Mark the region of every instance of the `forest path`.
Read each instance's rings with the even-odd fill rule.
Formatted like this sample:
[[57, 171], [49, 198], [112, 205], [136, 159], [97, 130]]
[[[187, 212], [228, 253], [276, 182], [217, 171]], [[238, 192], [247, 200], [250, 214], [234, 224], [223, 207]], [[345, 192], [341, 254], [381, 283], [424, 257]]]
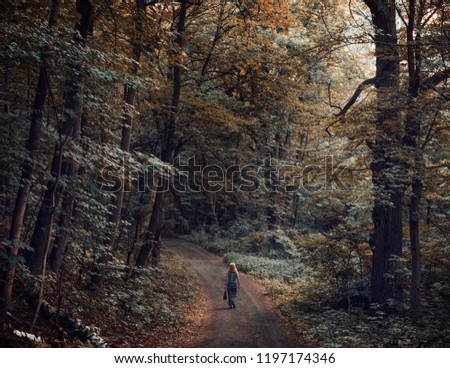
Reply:
[[227, 269], [225, 264], [221, 258], [208, 252], [196, 244], [177, 238], [164, 238], [163, 243], [185, 260], [199, 276], [201, 282], [202, 292], [197, 311], [202, 321], [193, 333], [196, 337], [193, 340], [187, 336], [183, 343], [191, 347], [268, 347], [276, 348], [301, 346], [297, 334], [275, 307], [267, 295], [264, 287], [258, 281], [247, 275], [240, 272], [241, 286], [238, 292], [236, 309], [229, 309], [227, 302], [222, 299]]

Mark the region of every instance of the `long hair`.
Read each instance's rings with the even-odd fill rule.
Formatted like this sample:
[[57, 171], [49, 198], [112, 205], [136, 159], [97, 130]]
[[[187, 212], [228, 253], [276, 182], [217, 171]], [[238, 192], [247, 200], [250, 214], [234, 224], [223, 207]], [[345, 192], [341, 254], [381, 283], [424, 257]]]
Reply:
[[234, 264], [233, 262], [229, 264], [229, 270], [227, 271], [232, 272], [238, 272], [235, 263]]

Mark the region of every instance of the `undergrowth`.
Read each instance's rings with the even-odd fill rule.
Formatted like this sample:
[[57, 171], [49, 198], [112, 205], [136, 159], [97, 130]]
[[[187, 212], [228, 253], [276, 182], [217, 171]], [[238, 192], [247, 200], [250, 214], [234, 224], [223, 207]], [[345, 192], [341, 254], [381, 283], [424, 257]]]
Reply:
[[[109, 347], [172, 347], [181, 330], [190, 321], [192, 307], [198, 297], [199, 292], [196, 282], [191, 281], [197, 277], [177, 255], [163, 248], [159, 268], [148, 267], [135, 278], [126, 278], [122, 260], [115, 259], [110, 266], [110, 271], [100, 292], [94, 296], [88, 286], [90, 274], [82, 275], [66, 272], [63, 280], [50, 279], [46, 280], [45, 300], [55, 308], [60, 307], [60, 315], [69, 315], [86, 326], [94, 326]], [[59, 326], [58, 321], [40, 316], [32, 333], [42, 338], [43, 343], [35, 345], [56, 347], [87, 346], [81, 340], [71, 338], [71, 332]], [[33, 313], [32, 306], [26, 300], [26, 293], [17, 293], [12, 306], [9, 321], [11, 329], [27, 331]], [[28, 277], [21, 277], [18, 282], [30, 284], [33, 280]], [[28, 347], [29, 341], [22, 339], [21, 344]], [[58, 288], [58, 281], [63, 283]], [[187, 289], [186, 284], [193, 285]]]
[[[190, 316], [189, 312], [198, 296], [199, 291], [194, 281], [197, 276], [171, 251], [163, 249], [161, 255], [161, 260], [158, 268], [147, 267], [145, 271], [141, 271], [138, 277], [123, 281], [123, 273], [118, 273], [115, 278], [111, 271], [107, 287], [103, 294], [102, 301], [95, 306], [89, 305], [89, 299], [84, 300], [87, 304], [80, 303], [84, 306], [84, 318], [91, 323], [106, 326], [102, 329], [107, 331], [111, 339], [121, 336], [118, 341], [113, 341], [114, 344], [124, 347], [160, 347], [171, 346], [174, 338], [180, 331], [181, 327], [186, 324]], [[185, 286], [192, 285], [191, 289]], [[103, 316], [108, 316], [107, 321]]]

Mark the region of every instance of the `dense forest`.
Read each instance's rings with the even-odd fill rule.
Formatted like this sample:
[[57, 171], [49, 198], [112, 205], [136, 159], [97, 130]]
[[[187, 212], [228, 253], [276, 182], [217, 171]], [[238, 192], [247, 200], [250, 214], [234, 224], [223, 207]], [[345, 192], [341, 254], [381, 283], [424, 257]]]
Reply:
[[[185, 238], [238, 265], [239, 270], [261, 280], [274, 303], [297, 330], [306, 347], [450, 347], [450, 111], [450, 4], [445, 0], [181, 0], [177, 1], [127, 0], [2, 0], [0, 4], [1, 142], [0, 346], [153, 346], [170, 345], [193, 316], [192, 304], [202, 303], [201, 284], [188, 287], [196, 277], [182, 258], [164, 245], [167, 237]], [[31, 332], [32, 342], [17, 335]]]

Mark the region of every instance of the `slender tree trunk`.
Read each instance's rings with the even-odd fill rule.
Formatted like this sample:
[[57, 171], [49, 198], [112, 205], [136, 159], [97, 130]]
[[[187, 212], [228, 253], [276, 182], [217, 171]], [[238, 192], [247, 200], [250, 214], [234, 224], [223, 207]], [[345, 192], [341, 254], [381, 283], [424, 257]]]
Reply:
[[[416, 178], [413, 180], [412, 187], [412, 194], [410, 206], [410, 219], [409, 223], [410, 229], [411, 255], [412, 256], [411, 269], [412, 273], [411, 278], [411, 290], [410, 292], [412, 320], [415, 324], [419, 323], [421, 319], [421, 299], [420, 294], [421, 272], [421, 260], [420, 239], [419, 216], [419, 206], [422, 194], [423, 184], [421, 174], [416, 174]], [[417, 172], [422, 172], [426, 166], [421, 164], [420, 164], [423, 160], [418, 162], [418, 165], [423, 167], [416, 167]]]
[[[112, 259], [112, 257], [117, 248], [119, 235], [119, 230], [124, 198], [124, 185], [122, 185], [116, 193], [114, 201], [114, 208], [110, 220], [112, 225], [111, 230], [111, 235], [109, 240], [105, 245], [107, 252], [98, 259], [96, 269], [92, 277], [91, 284], [97, 289], [101, 288], [105, 275], [105, 267]], [[121, 150], [129, 153], [131, 140], [132, 120], [132, 113], [125, 113], [123, 120], [121, 146]], [[135, 88], [128, 84], [125, 88], [125, 101], [127, 105], [134, 106], [134, 101], [136, 93]], [[135, 54], [136, 60], [139, 60], [140, 50], [139, 54]]]
[[146, 234], [151, 218], [152, 211], [154, 204], [156, 196], [157, 188], [157, 183], [152, 181], [150, 189], [150, 193], [142, 193], [140, 203], [144, 203], [143, 208], [139, 212], [137, 220], [138, 222], [139, 230], [137, 236], [137, 242], [141, 243], [144, 241]]
[[296, 192], [295, 194], [294, 192], [293, 199], [293, 203], [292, 208], [293, 206], [293, 211], [292, 218], [291, 227], [295, 228], [297, 223], [298, 216], [299, 202], [299, 197]]
[[[111, 231], [111, 236], [109, 242], [109, 247], [112, 252], [116, 250], [118, 235], [118, 231], [120, 223], [124, 197], [124, 185], [122, 185], [117, 192], [115, 198], [114, 209], [112, 213], [111, 220], [113, 227]], [[120, 148], [124, 152], [130, 152], [131, 136], [133, 117], [132, 112], [126, 112], [123, 118], [122, 135]], [[125, 85], [125, 104], [131, 108], [134, 107], [136, 92], [135, 88], [131, 85]], [[135, 48], [135, 52], [134, 54], [136, 62], [138, 62], [140, 58], [140, 49]], [[137, 67], [136, 69], [134, 73], [137, 73]]]
[[[8, 247], [6, 267], [0, 282], [0, 315], [5, 314], [11, 299], [16, 268], [17, 258], [19, 251], [17, 244], [21, 239], [25, 214], [31, 187], [31, 183], [34, 167], [34, 162], [37, 156], [42, 124], [42, 116], [48, 89], [48, 72], [45, 60], [45, 55], [43, 55], [43, 62], [40, 68], [38, 83], [34, 100], [28, 141], [26, 147], [29, 153], [29, 159], [24, 161], [22, 169], [22, 176], [16, 199], [9, 236], [10, 246]], [[58, 26], [59, 11], [59, 0], [52, 0], [51, 10], [49, 20], [49, 33]]]
[[[119, 233], [124, 196], [124, 184], [122, 184], [116, 193], [114, 201], [114, 208], [110, 220], [112, 226], [110, 239], [106, 245], [107, 252], [98, 259], [97, 266], [92, 278], [91, 283], [96, 289], [100, 289], [102, 285], [105, 275], [105, 267], [112, 259], [113, 255], [117, 249]], [[136, 93], [135, 87], [131, 84], [126, 84], [124, 92], [124, 100], [127, 109], [124, 113], [122, 120], [122, 135], [120, 148], [124, 152], [129, 152], [131, 142], [133, 118], [133, 112], [127, 110], [134, 108]], [[138, 65], [141, 55], [141, 46], [137, 43], [133, 48], [133, 58], [135, 62], [132, 70], [132, 74], [136, 75], [138, 71]], [[137, 0], [136, 4], [139, 10], [145, 10], [145, 2]], [[143, 30], [139, 18], [136, 22], [136, 30], [139, 32]]]
[[66, 245], [69, 228], [73, 220], [73, 212], [75, 201], [74, 193], [72, 188], [76, 185], [76, 179], [79, 173], [80, 165], [76, 162], [72, 160], [64, 160], [62, 172], [67, 175], [68, 181], [66, 188], [62, 196], [62, 204], [57, 227], [58, 231], [52, 246], [51, 245], [51, 250], [49, 262], [50, 267], [55, 273], [59, 272], [68, 246]]
[[408, 90], [408, 96], [409, 100], [406, 114], [404, 143], [413, 159], [412, 166], [412, 178], [411, 183], [412, 189], [409, 212], [409, 232], [410, 238], [411, 260], [410, 300], [411, 310], [411, 317], [414, 324], [420, 323], [421, 315], [421, 300], [420, 293], [421, 271], [420, 230], [420, 222], [419, 211], [420, 201], [422, 197], [423, 183], [423, 177], [425, 173], [425, 163], [422, 150], [419, 146], [419, 140], [421, 132], [422, 121], [420, 112], [415, 107], [415, 102], [418, 98], [420, 81], [421, 65], [421, 52], [419, 47], [421, 40], [421, 32], [420, 26], [424, 13], [424, 3], [420, 2], [419, 8], [417, 8], [416, 0], [410, 0], [407, 29], [407, 54], [409, 83]]
[[275, 230], [278, 228], [280, 220], [280, 212], [279, 208], [280, 197], [278, 192], [279, 180], [278, 173], [272, 166], [272, 158], [270, 158], [269, 165], [267, 165], [266, 179], [266, 187], [268, 191], [267, 196], [267, 205], [265, 211], [266, 212], [267, 224], [269, 230]]
[[[73, 209], [75, 200], [73, 193], [69, 189], [64, 192], [61, 208], [61, 213], [58, 222], [58, 230], [59, 232], [55, 239], [50, 255], [49, 264], [52, 270], [57, 273], [59, 272], [66, 249], [67, 234], [67, 230], [71, 222]], [[69, 167], [67, 173], [68, 178], [72, 179], [71, 181], [78, 176], [79, 164], [73, 161], [69, 163]]]
[[[217, 21], [216, 31], [207, 55], [203, 63], [202, 68], [200, 74], [200, 78], [198, 82], [199, 87], [203, 83], [203, 79], [207, 73], [210, 62], [211, 62], [214, 50], [216, 47], [218, 42], [221, 38], [226, 32], [223, 24], [224, 22], [223, 17], [225, 12], [225, 8], [226, 4], [221, 2], [221, 7]], [[228, 28], [231, 29], [232, 27]]]
[[399, 56], [397, 46], [396, 13], [395, 2], [388, 0], [364, 0], [371, 12], [375, 31], [376, 75], [375, 86], [378, 90], [378, 110], [376, 122], [377, 135], [375, 141], [371, 146], [373, 157], [371, 166], [375, 197], [374, 205], [372, 213], [373, 231], [371, 235], [370, 244], [373, 254], [371, 286], [371, 299], [373, 303], [383, 305], [390, 299], [399, 297], [398, 282], [396, 275], [398, 265], [395, 258], [402, 256], [402, 205], [404, 189], [402, 163], [398, 153], [400, 128], [396, 123], [398, 119], [397, 107], [393, 106], [397, 100], [399, 85]]
[[[63, 159], [61, 153], [68, 138], [75, 140], [79, 139], [81, 127], [81, 116], [82, 104], [80, 96], [82, 92], [82, 83], [74, 78], [66, 80], [66, 98], [65, 111], [62, 124], [62, 135], [64, 139], [57, 143], [52, 165], [52, 177], [56, 178], [56, 173], [55, 169], [60, 166], [69, 167], [71, 164], [77, 166], [75, 162]], [[47, 188], [42, 205], [38, 214], [34, 230], [30, 244], [34, 251], [28, 258], [28, 265], [32, 273], [36, 275], [41, 274], [45, 256], [48, 252], [48, 248], [51, 224], [53, 219], [52, 193], [59, 191], [55, 186], [57, 181], [52, 179], [47, 183]], [[74, 37], [80, 44], [84, 44], [91, 29], [93, 12], [93, 8], [89, 0], [79, 0], [77, 3], [77, 10], [81, 15], [80, 21], [75, 27], [82, 39], [78, 39], [78, 35]], [[68, 177], [69, 182], [75, 178]], [[73, 172], [78, 172], [77, 167]], [[77, 70], [77, 66], [72, 67]], [[60, 162], [61, 158], [64, 162]]]
[[[152, 264], [157, 266], [160, 258], [160, 250], [161, 220], [165, 195], [170, 184], [167, 177], [161, 176], [159, 180], [159, 185], [152, 211], [152, 215], [143, 245], [136, 260], [136, 266], [141, 267], [145, 266], [150, 255], [152, 255]], [[161, 158], [163, 162], [170, 163], [172, 162], [177, 146], [175, 126], [178, 116], [182, 83], [181, 76], [181, 72], [182, 68], [178, 61], [173, 66], [173, 92], [168, 121], [165, 127], [163, 140], [161, 150]], [[182, 0], [180, 8], [177, 29], [177, 37], [175, 42], [179, 49], [182, 50], [186, 19], [187, 9], [187, 0]]]
[[[118, 236], [118, 231], [120, 223], [124, 197], [124, 186], [121, 186], [116, 194], [115, 200], [115, 204], [111, 219], [113, 226], [109, 243], [109, 247], [113, 253], [116, 249]], [[133, 111], [125, 111], [122, 121], [122, 135], [120, 148], [124, 152], [129, 152], [131, 142], [133, 118]], [[131, 84], [125, 84], [124, 99], [127, 108], [132, 109], [134, 108], [136, 93], [135, 87]], [[133, 67], [132, 74], [136, 75], [138, 71], [138, 65], [141, 55], [141, 49], [140, 45], [135, 45], [133, 48], [133, 58], [135, 62]], [[145, 5], [138, 1], [137, 4], [139, 10], [145, 10]], [[138, 20], [136, 23], [136, 30], [141, 31], [141, 25]]]
[[168, 184], [168, 179], [161, 177], [160, 180], [161, 185], [156, 194], [151, 218], [144, 241], [137, 258], [136, 262], [136, 266], [141, 267], [145, 266], [150, 255], [152, 255], [152, 264], [156, 266], [158, 265], [160, 250], [160, 220], [166, 191], [164, 189]]
[[422, 150], [418, 143], [421, 130], [421, 119], [420, 112], [414, 108], [414, 103], [415, 97], [410, 95], [411, 101], [408, 105], [408, 110], [406, 114], [405, 128], [406, 132], [404, 142], [412, 160], [412, 178], [411, 183], [412, 191], [410, 200], [409, 215], [409, 228], [411, 259], [410, 301], [411, 309], [411, 316], [413, 324], [419, 324], [421, 321], [421, 298], [420, 294], [421, 272], [420, 227], [419, 205], [422, 197], [423, 183], [423, 179], [425, 172], [425, 163]]
[[[211, 187], [208, 180], [209, 176], [209, 170], [203, 170], [203, 186], [202, 190], [206, 192], [207, 201], [210, 209], [209, 214], [209, 218], [210, 224], [214, 227], [219, 227], [219, 222], [218, 217], [216, 209], [216, 195], [215, 191]], [[208, 168], [208, 159], [205, 153], [202, 154], [203, 164], [203, 168]]]
[[[73, 217], [75, 202], [75, 196], [72, 188], [76, 185], [76, 178], [78, 177], [80, 169], [80, 165], [76, 162], [72, 160], [64, 160], [63, 173], [67, 175], [68, 181], [66, 185], [66, 189], [63, 194], [62, 204], [57, 227], [58, 231], [52, 246], [50, 255], [49, 264], [51, 268], [55, 273], [59, 273], [67, 248], [67, 238], [69, 229], [73, 221]], [[83, 122], [87, 117], [83, 114], [81, 119], [83, 125]]]

